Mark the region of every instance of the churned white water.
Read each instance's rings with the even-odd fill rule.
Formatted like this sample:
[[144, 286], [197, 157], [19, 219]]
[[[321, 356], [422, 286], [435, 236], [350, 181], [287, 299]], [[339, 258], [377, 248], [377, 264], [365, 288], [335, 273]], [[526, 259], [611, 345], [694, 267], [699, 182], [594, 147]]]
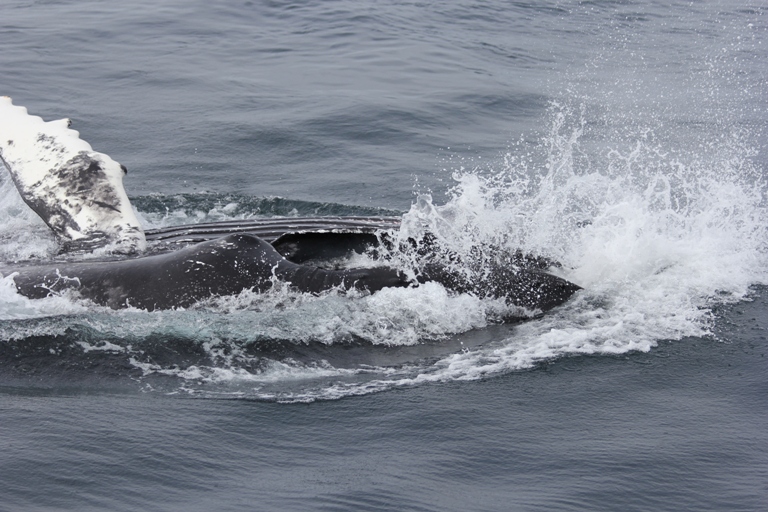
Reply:
[[[152, 312], [134, 310], [112, 311], [68, 295], [32, 301], [16, 294], [9, 269], [0, 280], [0, 337], [20, 341], [33, 336], [74, 337], [72, 344], [87, 352], [117, 354], [145, 377], [162, 376], [177, 379], [184, 392], [298, 400], [339, 397], [431, 381], [474, 379], [529, 367], [541, 361], [576, 354], [613, 354], [650, 350], [660, 341], [712, 335], [718, 305], [749, 299], [751, 286], [768, 283], [766, 189], [764, 174], [756, 159], [764, 134], [759, 126], [765, 84], [755, 64], [763, 53], [761, 36], [753, 24], [742, 26], [740, 19], [699, 13], [690, 5], [668, 26], [662, 17], [627, 31], [621, 18], [593, 27], [587, 6], [575, 12], [595, 47], [586, 59], [549, 77], [548, 107], [536, 132], [528, 132], [499, 153], [468, 157], [465, 151], [444, 158], [440, 165], [445, 191], [419, 190], [397, 236], [404, 238], [430, 233], [464, 261], [491, 261], [499, 252], [519, 249], [561, 262], [555, 273], [584, 287], [570, 301], [543, 316], [511, 327], [503, 337], [459, 350], [391, 365], [348, 364], [342, 369], [322, 358], [292, 358], [291, 347], [358, 345], [374, 349], [446, 343], [501, 322], [510, 308], [498, 301], [451, 293], [435, 283], [409, 289], [387, 289], [373, 295], [329, 293], [310, 297], [279, 286], [265, 295], [247, 291], [235, 297], [213, 298], [187, 310]], [[264, 215], [249, 196], [213, 197], [188, 191], [171, 201], [163, 195], [133, 198], [145, 228]], [[46, 227], [21, 200], [5, 171], [0, 178], [0, 255], [3, 262], [51, 259], [58, 247]], [[165, 340], [183, 341], [196, 358], [160, 361], [151, 352]], [[278, 214], [295, 216], [316, 211], [297, 202]], [[418, 263], [413, 253], [392, 255], [404, 269]], [[263, 354], [259, 349], [276, 342], [287, 354]], [[666, 37], [674, 40], [680, 54], [662, 51]], [[364, 257], [350, 264], [371, 264]]]
[[[91, 332], [90, 342], [79, 342], [84, 349], [120, 353], [146, 375], [165, 375], [180, 379], [186, 391], [303, 400], [341, 396], [436, 380], [472, 379], [528, 367], [540, 361], [575, 354], [615, 354], [650, 349], [661, 340], [708, 335], [715, 320], [713, 305], [747, 299], [751, 285], [767, 282], [765, 184], [749, 158], [754, 155], [738, 130], [724, 132], [714, 144], [668, 145], [666, 137], [646, 127], [624, 126], [621, 137], [596, 140], [588, 107], [553, 103], [549, 112], [549, 130], [536, 139], [513, 144], [505, 154], [482, 161], [449, 162], [454, 182], [448, 202], [436, 205], [428, 194], [421, 194], [403, 217], [402, 238], [432, 232], [445, 246], [467, 258], [492, 258], [495, 251], [520, 249], [560, 261], [564, 265], [555, 272], [585, 288], [564, 305], [539, 318], [515, 326], [507, 338], [431, 360], [393, 367], [339, 369], [321, 360], [310, 363], [257, 357], [244, 350], [269, 339], [291, 344], [319, 343], [330, 346], [354, 341], [375, 346], [407, 346], [444, 339], [498, 322], [507, 306], [499, 302], [450, 292], [434, 283], [411, 289], [387, 289], [373, 295], [345, 295], [333, 292], [318, 296], [302, 295], [281, 286], [266, 294], [245, 292], [236, 297], [214, 298], [186, 311], [147, 312], [132, 310], [114, 312], [65, 295], [32, 302], [16, 293], [8, 275], [0, 283], [0, 334], [9, 341], [35, 335], [62, 335], [74, 324]], [[1, 219], [4, 260], [50, 257], [56, 246], [41, 223], [18, 198], [10, 181], [3, 180]], [[208, 356], [203, 364], [165, 366], [142, 358], [141, 341], [160, 335], [190, 340]], [[214, 211], [191, 213], [204, 218], [223, 217], [235, 208], [226, 204]], [[180, 209], [154, 221], [166, 224], [168, 217], [190, 217]], [[279, 387], [290, 381], [290, 391]]]

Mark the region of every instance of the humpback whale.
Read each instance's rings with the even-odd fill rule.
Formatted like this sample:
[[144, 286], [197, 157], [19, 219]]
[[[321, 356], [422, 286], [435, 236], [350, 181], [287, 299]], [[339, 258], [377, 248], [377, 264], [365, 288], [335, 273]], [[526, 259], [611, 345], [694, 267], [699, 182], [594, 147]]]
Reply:
[[[0, 264], [0, 274], [12, 277], [18, 293], [35, 300], [70, 290], [94, 302], [115, 309], [133, 307], [150, 310], [186, 307], [210, 297], [233, 295], [246, 290], [265, 291], [281, 281], [302, 292], [317, 293], [333, 289], [375, 292], [384, 288], [414, 286], [436, 280], [451, 291], [505, 299], [509, 304], [544, 312], [568, 300], [580, 287], [546, 271], [554, 262], [517, 252], [474, 279], [432, 258], [423, 264], [414, 278], [383, 261], [381, 266], [369, 268], [329, 269], [312, 264], [318, 260], [336, 258], [386, 243], [386, 230], [398, 229], [399, 219], [392, 217], [328, 217], [299, 219], [266, 219], [202, 224], [143, 231], [122, 185], [127, 169], [104, 154], [96, 152], [70, 128], [69, 120], [46, 122], [12, 103], [9, 97], [0, 97], [0, 161], [10, 174], [23, 200], [45, 221], [67, 254], [105, 247], [113, 257], [103, 260], [85, 259], [48, 262], [40, 264]], [[429, 243], [419, 245], [428, 252]]]

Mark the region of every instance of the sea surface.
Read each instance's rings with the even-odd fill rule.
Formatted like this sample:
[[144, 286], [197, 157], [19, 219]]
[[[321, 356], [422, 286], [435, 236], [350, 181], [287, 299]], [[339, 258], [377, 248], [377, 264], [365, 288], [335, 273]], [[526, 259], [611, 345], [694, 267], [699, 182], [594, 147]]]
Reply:
[[[562, 262], [558, 274], [584, 287], [568, 303], [528, 322], [504, 323], [508, 305], [431, 285], [353, 296], [332, 292], [312, 297], [285, 288], [206, 301], [182, 311], [109, 310], [67, 294], [34, 301], [18, 295], [9, 276], [0, 277], [0, 510], [593, 511], [768, 511], [768, 4], [763, 0], [348, 1], [4, 0], [0, 6], [0, 93], [47, 120], [69, 117], [84, 140], [129, 168], [125, 188], [145, 228], [233, 219], [319, 215], [401, 215], [406, 236], [426, 229], [464, 256], [518, 248]], [[58, 249], [47, 228], [21, 200], [7, 173], [0, 167], [0, 257], [4, 262], [51, 259]]]

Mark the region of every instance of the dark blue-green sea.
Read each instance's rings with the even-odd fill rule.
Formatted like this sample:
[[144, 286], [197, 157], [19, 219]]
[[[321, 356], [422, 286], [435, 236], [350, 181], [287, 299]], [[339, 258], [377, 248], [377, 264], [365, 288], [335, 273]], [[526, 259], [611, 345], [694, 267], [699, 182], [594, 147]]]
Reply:
[[[403, 231], [426, 225], [456, 252], [518, 249], [562, 262], [557, 274], [584, 287], [569, 302], [527, 322], [506, 323], [504, 302], [449, 292], [438, 284], [366, 294], [302, 294], [285, 287], [206, 300], [187, 309], [114, 311], [68, 294], [33, 301], [17, 294], [11, 276], [0, 277], [0, 510], [356, 511], [764, 511], [768, 509], [768, 7], [766, 0], [701, 0], [399, 1], [3, 0], [0, 10], [0, 92], [47, 121], [67, 117], [81, 137], [128, 168], [124, 186], [145, 229], [223, 220], [327, 215], [402, 216]], [[52, 259], [59, 248], [44, 223], [22, 202], [7, 172], [0, 167], [0, 259], [4, 262]]]

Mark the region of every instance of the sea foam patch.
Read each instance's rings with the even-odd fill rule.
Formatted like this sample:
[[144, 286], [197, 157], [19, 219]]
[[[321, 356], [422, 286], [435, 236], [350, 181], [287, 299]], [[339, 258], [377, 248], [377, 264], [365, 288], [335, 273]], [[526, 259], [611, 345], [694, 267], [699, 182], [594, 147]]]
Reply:
[[[504, 305], [467, 294], [451, 294], [435, 283], [414, 288], [385, 290], [373, 295], [330, 292], [317, 296], [278, 287], [264, 295], [247, 291], [235, 297], [217, 298], [193, 308], [150, 313], [138, 310], [107, 311], [61, 297], [32, 302], [18, 296], [4, 277], [5, 319], [31, 318], [36, 325], [5, 324], [6, 339], [20, 339], [30, 334], [73, 335], [90, 340], [78, 347], [96, 355], [92, 347], [110, 347], [104, 353], [124, 355], [144, 379], [177, 379], [186, 393], [203, 396], [247, 397], [283, 401], [307, 401], [362, 394], [421, 383], [482, 378], [530, 367], [542, 361], [574, 354], [614, 354], [651, 350], [659, 341], [709, 335], [716, 320], [714, 305], [746, 299], [752, 285], [767, 282], [765, 186], [742, 139], [735, 135], [707, 158], [676, 148], [665, 148], [660, 138], [641, 131], [635, 140], [607, 141], [605, 150], [588, 159], [581, 158], [583, 133], [589, 129], [588, 112], [553, 104], [550, 131], [544, 138], [539, 157], [521, 158], [518, 147], [490, 164], [455, 170], [451, 200], [441, 206], [422, 195], [403, 219], [403, 236], [418, 236], [427, 230], [467, 261], [490, 261], [500, 252], [519, 249], [563, 262], [556, 272], [584, 287], [572, 300], [542, 317], [511, 327], [507, 335], [485, 344], [405, 364], [338, 367], [322, 359], [298, 360], [303, 347], [326, 346], [411, 347], [450, 339], [501, 321]], [[407, 252], [400, 255], [403, 265], [417, 256]], [[169, 355], [168, 342], [182, 354]], [[278, 352], [263, 349], [275, 345]]]
[[[5, 314], [0, 323], [6, 341], [50, 336], [92, 356], [122, 357], [145, 383], [169, 378], [168, 389], [200, 396], [299, 401], [340, 398], [426, 383], [485, 378], [532, 367], [544, 361], [580, 354], [618, 354], [651, 350], [658, 342], [713, 334], [720, 305], [749, 299], [751, 286], [768, 283], [765, 160], [757, 154], [766, 144], [756, 109], [765, 103], [760, 27], [726, 27], [719, 15], [715, 21], [725, 33], [689, 27], [685, 41], [703, 57], [694, 68], [677, 56], [656, 53], [644, 31], [626, 32], [620, 24], [604, 24], [591, 61], [551, 85], [553, 101], [542, 119], [543, 133], [526, 135], [500, 156], [483, 155], [483, 161], [448, 161], [444, 168], [452, 181], [445, 204], [436, 204], [428, 194], [421, 195], [403, 218], [402, 240], [429, 232], [463, 261], [484, 263], [516, 248], [563, 263], [556, 272], [583, 287], [572, 300], [540, 318], [496, 330], [503, 313], [494, 301], [449, 293], [436, 285], [357, 296], [298, 294], [287, 289], [213, 300], [194, 308], [149, 313], [137, 310], [113, 312], [58, 296], [38, 302], [20, 298], [5, 277], [0, 292]], [[149, 227], [259, 215], [368, 214], [351, 206], [340, 212], [322, 205], [273, 199], [188, 194], [176, 196], [136, 198], [135, 204]], [[1, 249], [6, 260], [48, 255], [51, 238], [7, 194], [14, 189], [1, 185], [0, 220]], [[418, 264], [418, 253], [406, 251], [395, 256], [403, 268]], [[457, 340], [490, 331], [489, 339], [457, 348]], [[417, 355], [398, 360], [387, 356], [408, 349]]]
[[[302, 362], [295, 355], [314, 343], [324, 346], [410, 347], [452, 338], [494, 324], [503, 318], [503, 305], [467, 294], [451, 294], [435, 283], [408, 289], [384, 290], [374, 295], [331, 292], [316, 296], [278, 287], [264, 295], [247, 291], [235, 297], [217, 298], [193, 308], [150, 313], [138, 310], [113, 312], [61, 297], [32, 302], [16, 295], [6, 275], [2, 289], [5, 319], [32, 318], [32, 324], [4, 323], [5, 339], [20, 339], [32, 334], [77, 336], [81, 351], [126, 356], [145, 379], [159, 377], [179, 380], [185, 392], [205, 396], [231, 396], [294, 401], [334, 398], [429, 382], [475, 379], [530, 367], [542, 361], [573, 354], [614, 354], [649, 350], [660, 341], [710, 334], [715, 321], [714, 305], [746, 299], [752, 285], [767, 282], [765, 184], [752, 159], [754, 154], [738, 133], [731, 134], [705, 156], [677, 147], [665, 147], [662, 126], [656, 134], [640, 129], [633, 140], [626, 131], [620, 140], [605, 139], [603, 149], [596, 148], [588, 111], [553, 103], [549, 130], [532, 156], [530, 148], [515, 148], [492, 163], [455, 169], [450, 200], [442, 205], [434, 204], [429, 196], [421, 196], [403, 219], [402, 238], [432, 233], [463, 261], [490, 262], [502, 251], [521, 250], [563, 262], [556, 272], [584, 287], [571, 301], [540, 318], [514, 326], [507, 335], [489, 343], [397, 366], [364, 365], [355, 369], [337, 367], [321, 358]], [[11, 203], [3, 209], [6, 224], [32, 222]], [[419, 256], [405, 250], [396, 260], [407, 266]], [[237, 212], [235, 207], [216, 209], [219, 216]], [[182, 352], [174, 355], [166, 349], [170, 343]], [[263, 351], [277, 342], [277, 352]]]

